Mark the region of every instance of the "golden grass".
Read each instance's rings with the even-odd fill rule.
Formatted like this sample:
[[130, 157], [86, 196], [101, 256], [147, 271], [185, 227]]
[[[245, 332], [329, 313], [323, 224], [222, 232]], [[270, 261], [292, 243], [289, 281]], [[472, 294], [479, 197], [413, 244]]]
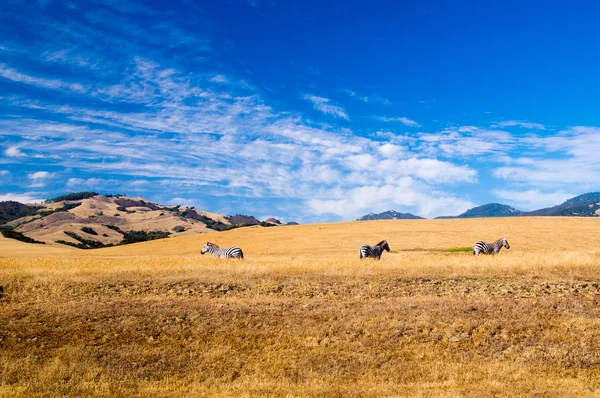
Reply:
[[[248, 228], [89, 251], [0, 240], [0, 396], [11, 396], [335, 396], [587, 396], [600, 389], [600, 232], [597, 219], [559, 218], [511, 218], [503, 219], [358, 222], [266, 228]], [[494, 257], [444, 251], [467, 246], [478, 240], [493, 241], [506, 235], [512, 247]], [[206, 240], [225, 246], [242, 246], [246, 260], [221, 262], [198, 253]], [[387, 239], [392, 250], [380, 260], [358, 260], [358, 246]]]

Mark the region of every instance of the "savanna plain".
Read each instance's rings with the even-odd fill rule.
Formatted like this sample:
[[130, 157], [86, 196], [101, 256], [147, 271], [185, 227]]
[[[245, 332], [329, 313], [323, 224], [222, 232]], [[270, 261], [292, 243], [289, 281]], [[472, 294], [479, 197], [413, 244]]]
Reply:
[[[226, 232], [195, 235], [89, 251], [49, 245], [32, 245], [0, 237], [0, 397], [107, 396], [172, 397], [189, 396], [386, 397], [397, 396], [600, 396], [600, 220], [589, 218], [498, 218], [500, 219], [373, 221], [239, 229]], [[206, 240], [223, 246], [241, 246], [246, 258], [241, 261], [220, 261], [199, 254]], [[511, 247], [494, 256], [475, 256], [461, 250], [479, 240], [491, 242], [506, 235]], [[358, 260], [359, 245], [374, 244], [386, 238], [392, 250], [379, 260]]]

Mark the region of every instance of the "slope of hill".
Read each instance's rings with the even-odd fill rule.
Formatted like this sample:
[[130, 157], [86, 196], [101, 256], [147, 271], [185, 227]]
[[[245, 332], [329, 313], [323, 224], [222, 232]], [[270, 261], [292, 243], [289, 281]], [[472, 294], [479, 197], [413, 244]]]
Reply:
[[600, 216], [600, 192], [591, 192], [574, 197], [557, 206], [546, 208], [525, 213], [522, 215], [533, 216]]
[[417, 216], [410, 213], [401, 213], [394, 210], [388, 210], [390, 211], [383, 212], [378, 214], [370, 213], [358, 219], [358, 221], [375, 220], [382, 220], [403, 219], [423, 219], [423, 217]]
[[0, 224], [2, 224], [24, 217], [30, 216], [35, 214], [41, 207], [39, 206], [31, 206], [23, 204], [13, 201], [7, 201], [3, 202], [0, 202]]
[[218, 214], [201, 211], [188, 206], [162, 206], [142, 198], [122, 195], [103, 195], [93, 192], [79, 192], [48, 199], [44, 204], [32, 206], [14, 202], [0, 202], [0, 222], [4, 228], [45, 243], [67, 245], [83, 248], [95, 248], [174, 236], [226, 230], [240, 226], [261, 224], [255, 217], [238, 215], [229, 217]]
[[470, 209], [463, 213], [457, 216], [450, 216], [438, 217], [439, 219], [456, 218], [475, 218], [498, 217], [502, 217], [517, 216], [522, 214], [521, 211], [506, 205], [495, 203], [491, 203], [484, 205], [480, 206]]

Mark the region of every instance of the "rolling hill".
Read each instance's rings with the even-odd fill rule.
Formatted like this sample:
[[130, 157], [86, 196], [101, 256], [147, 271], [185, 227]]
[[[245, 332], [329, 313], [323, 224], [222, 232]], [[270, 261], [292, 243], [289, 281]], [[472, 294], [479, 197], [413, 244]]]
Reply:
[[504, 217], [517, 216], [522, 214], [523, 212], [507, 205], [500, 204], [496, 203], [491, 203], [470, 209], [463, 213], [458, 216], [448, 216], [438, 217], [439, 219], [450, 218], [475, 218], [498, 217]]
[[533, 216], [600, 216], [600, 192], [591, 192], [574, 197], [557, 206], [551, 207], [524, 213], [522, 215]]
[[423, 219], [423, 217], [417, 216], [410, 213], [401, 213], [394, 210], [388, 210], [390, 211], [383, 212], [378, 214], [370, 213], [358, 219], [358, 221], [375, 220], [381, 220], [402, 219]]
[[169, 237], [225, 230], [243, 226], [260, 225], [260, 221], [254, 217], [241, 215], [228, 216], [199, 210], [186, 206], [165, 206], [157, 204], [140, 197], [131, 197], [124, 195], [102, 195], [95, 192], [81, 192], [61, 196], [46, 200], [44, 204], [28, 205], [12, 201], [0, 202], [0, 229], [5, 237], [9, 237], [27, 242], [33, 240], [43, 243], [54, 245], [58, 244], [87, 249], [103, 247]]

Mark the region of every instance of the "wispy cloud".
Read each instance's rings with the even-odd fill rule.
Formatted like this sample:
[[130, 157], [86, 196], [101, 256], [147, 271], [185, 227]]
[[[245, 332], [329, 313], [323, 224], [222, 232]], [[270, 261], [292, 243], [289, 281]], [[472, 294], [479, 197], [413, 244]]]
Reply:
[[211, 82], [218, 83], [228, 83], [229, 81], [226, 77], [220, 74], [218, 74], [216, 75], [210, 79]]
[[30, 183], [29, 187], [34, 188], [44, 187], [47, 183], [47, 179], [52, 178], [53, 174], [46, 171], [38, 171], [40, 172], [36, 172], [28, 174], [28, 177], [31, 181], [31, 185]]
[[77, 82], [67, 82], [57, 79], [51, 79], [40, 77], [38, 77], [22, 73], [14, 69], [10, 68], [4, 64], [0, 64], [0, 78], [14, 82], [30, 85], [41, 88], [55, 90], [69, 90], [78, 93], [82, 93], [90, 90], [82, 84]]
[[409, 127], [421, 127], [421, 125], [417, 122], [406, 117], [377, 117], [377, 119], [386, 122], [399, 122]]
[[314, 108], [325, 114], [330, 114], [336, 117], [348, 120], [350, 119], [342, 107], [336, 105], [332, 105], [330, 99], [313, 95], [306, 94], [303, 98], [309, 101], [313, 104]]
[[505, 121], [502, 121], [491, 126], [494, 127], [520, 127], [528, 129], [540, 130], [544, 130], [546, 129], [544, 125], [542, 124], [516, 120], [509, 120]]
[[493, 175], [498, 178], [547, 190], [554, 189], [562, 189], [566, 191], [577, 192], [588, 189], [596, 190], [600, 183], [600, 175], [596, 172], [600, 167], [600, 160], [597, 155], [600, 150], [600, 128], [581, 126], [564, 130], [555, 135], [544, 137], [529, 136], [520, 140], [517, 144], [527, 148], [532, 157], [528, 158], [516, 158], [507, 164], [493, 170]]
[[390, 105], [391, 101], [381, 96], [377, 95], [362, 95], [352, 90], [348, 89], [343, 89], [342, 92], [346, 94], [352, 98], [359, 100], [365, 103], [377, 103], [385, 105]]
[[452, 212], [463, 212], [475, 205], [471, 202], [459, 199], [453, 196], [435, 192], [426, 194], [418, 182], [411, 178], [405, 177], [392, 184], [380, 185], [366, 185], [348, 190], [341, 194], [332, 193], [333, 199], [310, 199], [307, 204], [318, 214], [334, 214], [346, 217], [357, 218], [371, 211], [384, 211], [393, 208], [401, 208], [410, 210], [415, 214], [427, 217], [444, 214], [452, 214]]
[[8, 147], [4, 152], [4, 155], [10, 157], [24, 157], [26, 156], [19, 148], [15, 146], [10, 146], [12, 147]]
[[495, 189], [491, 191], [495, 196], [503, 200], [507, 200], [512, 205], [521, 210], [527, 211], [536, 210], [542, 208], [551, 207], [562, 203], [568, 199], [574, 197], [581, 192], [574, 191], [577, 193], [570, 192], [556, 191], [546, 192], [536, 189], [521, 191], [516, 191], [501, 189]]
[[[0, 83], [15, 90], [8, 96], [0, 98], [0, 104], [6, 112], [0, 118], [0, 135], [6, 139], [3, 162], [24, 165], [10, 177], [45, 189], [101, 189], [112, 192], [137, 192], [160, 196], [165, 202], [210, 203], [212, 211], [232, 212], [243, 211], [277, 215], [272, 209], [311, 220], [327, 213], [326, 219], [352, 219], [371, 211], [383, 211], [393, 207], [428, 217], [462, 212], [475, 204], [446, 189], [460, 185], [476, 184], [483, 178], [469, 162], [471, 155], [509, 157], [511, 149], [520, 144], [508, 133], [468, 126], [431, 133], [410, 133], [374, 132], [351, 121], [344, 107], [327, 97], [308, 94], [301, 97], [322, 113], [310, 118], [291, 110], [282, 99], [271, 102], [259, 83], [212, 58], [215, 45], [209, 35], [191, 34], [188, 19], [171, 20], [176, 9], [167, 15], [134, 3], [119, 11], [118, 2], [109, 2], [97, 12], [71, 12], [68, 22], [48, 15], [37, 24], [21, 21], [32, 37], [45, 44], [43, 50], [15, 35], [13, 47], [25, 49], [25, 54], [10, 53], [0, 66]], [[390, 104], [388, 100], [376, 95], [361, 95], [347, 89], [346, 95], [366, 103]], [[404, 116], [379, 119], [413, 128], [422, 125]], [[548, 148], [561, 143], [546, 141], [535, 144]], [[503, 166], [524, 167], [532, 166], [514, 161]]]
[[442, 154], [448, 157], [467, 157], [475, 155], [490, 155], [503, 154], [512, 149], [518, 144], [511, 134], [503, 131], [483, 129], [472, 126], [467, 126], [447, 129], [437, 133], [420, 133], [415, 148], [419, 150], [423, 153], [432, 154]]

